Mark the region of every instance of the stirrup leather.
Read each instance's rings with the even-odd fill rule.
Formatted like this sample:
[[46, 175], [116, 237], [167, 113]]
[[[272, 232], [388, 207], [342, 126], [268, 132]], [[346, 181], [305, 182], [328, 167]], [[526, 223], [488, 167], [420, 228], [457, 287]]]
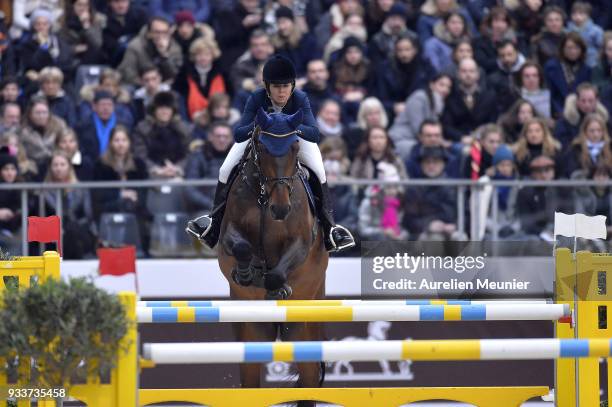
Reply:
[[[336, 224], [330, 228], [329, 234], [328, 238], [331, 243], [333, 247], [332, 251], [340, 251], [345, 249], [348, 248], [354, 247], [355, 245], [354, 237], [348, 229], [342, 225]], [[338, 229], [339, 229], [347, 233], [350, 237], [352, 241], [349, 243], [342, 245], [338, 246], [334, 239], [333, 238], [333, 232]]]

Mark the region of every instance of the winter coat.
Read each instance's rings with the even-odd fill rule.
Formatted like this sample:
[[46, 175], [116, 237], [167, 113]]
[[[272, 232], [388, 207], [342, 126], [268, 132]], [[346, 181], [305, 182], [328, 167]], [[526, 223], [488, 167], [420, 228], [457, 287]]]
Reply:
[[147, 12], [143, 9], [138, 7], [132, 2], [126, 15], [120, 18], [112, 13], [109, 8], [106, 14], [107, 19], [105, 28], [103, 30], [103, 49], [104, 53], [109, 59], [111, 66], [115, 67], [119, 65], [122, 59], [130, 41], [135, 38], [143, 27], [147, 25], [148, 17]]
[[496, 68], [487, 76], [487, 89], [493, 90], [495, 93], [498, 101], [498, 114], [502, 114], [508, 110], [514, 103], [518, 96], [516, 89], [516, 76], [525, 62], [525, 59], [523, 55], [519, 54], [516, 62], [509, 70], [497, 60], [496, 63]]
[[173, 35], [174, 40], [178, 43], [181, 48], [183, 56], [186, 60], [189, 56], [189, 49], [192, 44], [196, 40], [200, 38], [205, 38], [210, 40], [214, 45], [218, 47], [214, 30], [208, 24], [200, 23], [196, 23], [193, 33], [191, 37], [187, 39], [182, 38], [178, 33], [176, 29]]
[[[318, 143], [320, 138], [316, 120], [311, 109], [308, 98], [305, 92], [295, 89], [281, 113], [290, 114], [294, 114], [301, 108], [303, 115], [303, 123], [297, 127], [301, 132], [300, 137], [308, 141]], [[266, 111], [271, 107], [271, 102], [267, 94], [265, 89], [261, 88], [254, 92], [248, 99], [247, 104], [239, 122], [234, 131], [234, 138], [236, 142], [242, 142], [248, 140], [251, 132], [254, 128], [254, 123], [256, 115], [259, 109], [262, 108]]]
[[[573, 188], [573, 199], [575, 212], [589, 216], [602, 215], [607, 216], [606, 223], [609, 227], [612, 217], [612, 194], [608, 187], [602, 195], [598, 195], [594, 187], [584, 187]], [[584, 172], [578, 172], [571, 178], [575, 180], [586, 179]]]
[[[360, 157], [355, 157], [352, 163], [350, 171], [350, 176], [357, 179], [378, 179], [376, 166], [374, 160], [369, 156], [364, 159]], [[399, 157], [395, 157], [394, 161], [388, 163], [395, 167], [401, 180], [407, 179], [408, 177], [404, 164]]]
[[45, 128], [43, 133], [28, 123], [21, 128], [20, 139], [29, 158], [35, 161], [39, 168], [46, 168], [48, 160], [51, 158], [57, 137], [64, 132], [67, 128], [65, 121], [58, 117], [51, 115], [48, 124]]
[[581, 161], [582, 152], [582, 148], [581, 144], [572, 144], [564, 154], [560, 164], [561, 176], [568, 178], [572, 178], [572, 174], [578, 171], [589, 173], [603, 156], [603, 149], [597, 157], [595, 163], [589, 153], [589, 164], [587, 168], [583, 168]]
[[84, 156], [79, 150], [72, 156], [71, 161], [72, 165], [75, 171], [76, 176], [79, 181], [90, 181], [94, 179], [94, 163], [89, 156]]
[[352, 231], [357, 231], [358, 218], [359, 204], [357, 196], [350, 186], [343, 185], [341, 186], [336, 186], [330, 187], [330, 196], [333, 203], [334, 212], [334, 216], [337, 223], [342, 225]]
[[[14, 216], [12, 219], [6, 220], [0, 220], [0, 235], [4, 235], [3, 231], [8, 231], [15, 234], [21, 227], [21, 193], [17, 190], [4, 190], [0, 195], [0, 209], [9, 209], [13, 212]], [[0, 185], [5, 184], [1, 179], [0, 181]]]
[[[584, 116], [578, 109], [576, 101], [577, 97], [575, 94], [571, 94], [566, 98], [562, 116], [556, 123], [554, 131], [554, 136], [562, 145], [564, 149], [572, 143], [573, 139], [577, 136]], [[609, 113], [602, 103], [598, 101], [596, 109], [596, 113], [603, 117], [610, 128], [609, 117]]]
[[612, 84], [612, 63], [609, 61], [600, 59], [597, 65], [593, 68], [591, 82], [598, 87], [600, 91], [604, 90], [604, 89]]
[[445, 106], [441, 121], [444, 127], [444, 132], [445, 138], [455, 141], [460, 141], [461, 137], [469, 134], [481, 125], [495, 122], [498, 114], [497, 108], [498, 102], [494, 92], [490, 90], [478, 90], [474, 95], [474, 107], [470, 110], [466, 105], [464, 99], [464, 93], [457, 87], [455, 87], [445, 102]]
[[220, 65], [228, 70], [239, 57], [246, 52], [249, 46], [249, 39], [252, 32], [260, 26], [243, 27], [242, 21], [248, 14], [247, 10], [239, 3], [233, 8], [220, 10], [213, 20], [213, 26], [222, 54], [220, 58]]
[[36, 96], [45, 97], [49, 105], [51, 113], [65, 121], [69, 127], [74, 128], [77, 124], [78, 119], [77, 118], [76, 106], [73, 99], [63, 90], [62, 90], [54, 97], [46, 97], [40, 90]]
[[558, 51], [561, 43], [564, 37], [564, 33], [558, 35], [544, 30], [531, 39], [531, 56], [536, 59], [538, 63], [543, 67], [549, 60], [558, 56]]
[[[245, 90], [245, 85], [246, 85], [245, 81], [254, 82], [254, 78], [255, 78], [260, 65], [264, 61], [258, 61], [252, 58], [249, 53], [249, 58], [240, 59], [234, 64], [232, 65], [229, 76], [234, 96], [241, 90]], [[247, 90], [251, 91], [255, 89], [248, 88]]]
[[[122, 86], [114, 100], [115, 104], [115, 113], [117, 116], [117, 120], [130, 129], [135, 125], [135, 121], [130, 104], [131, 102], [131, 98], [130, 94]], [[98, 86], [96, 85], [86, 85], [81, 89], [80, 94], [81, 102], [78, 108], [78, 121], [79, 125], [90, 121], [93, 114], [93, 102], [95, 93]]]
[[[517, 166], [519, 174], [523, 178], [527, 178], [530, 176], [531, 172], [529, 165], [531, 160], [541, 155], [544, 155], [543, 151], [543, 147], [541, 144], [535, 145], [528, 144], [526, 156], [522, 159], [516, 156], [516, 151], [515, 154], [515, 162]], [[561, 164], [560, 162], [561, 154], [561, 150], [556, 150], [552, 156], [548, 155], [555, 163], [555, 172], [557, 175], [561, 173], [560, 168]]]
[[[81, 153], [95, 163], [98, 159], [100, 155], [100, 143], [97, 135], [97, 131], [93, 116], [93, 112], [88, 120], [83, 122], [77, 127], [76, 131], [79, 141], [79, 145]], [[116, 120], [117, 124], [124, 124], [117, 116]]]
[[318, 50], [315, 38], [310, 33], [304, 33], [296, 46], [292, 47], [285, 41], [282, 47], [277, 45], [282, 42], [277, 39], [273, 39], [273, 44], [277, 44], [275, 48], [276, 53], [285, 57], [292, 61], [298, 77], [303, 77], [306, 73], [307, 64], [312, 60], [321, 57], [320, 53]]
[[[392, 126], [389, 131], [389, 135], [393, 141], [397, 152], [403, 159], [409, 155], [412, 148], [417, 142], [418, 133], [422, 122], [428, 119], [439, 119], [439, 115], [436, 111], [425, 89], [419, 89], [412, 93], [407, 99], [405, 108], [395, 119]], [[443, 105], [440, 109], [443, 110]]]
[[525, 187], [519, 190], [516, 205], [516, 210], [521, 226], [521, 231], [529, 235], [539, 236], [543, 231], [552, 233], [553, 229], [555, 212], [573, 213], [572, 208], [573, 204], [563, 197], [558, 188], [550, 187]]
[[373, 77], [374, 68], [368, 59], [364, 58], [362, 62], [355, 66], [350, 66], [341, 59], [338, 60], [334, 63], [330, 73], [330, 80], [335, 92], [342, 95], [349, 91], [356, 90], [361, 90], [366, 94], [371, 85], [375, 80]]
[[[489, 35], [483, 35], [473, 40], [474, 57], [480, 67], [481, 67], [489, 74], [496, 70], [498, 66], [497, 59], [498, 55], [497, 53], [496, 44]], [[509, 29], [504, 36], [504, 39], [508, 39], [514, 41], [518, 48], [519, 53], [524, 53], [527, 51], [522, 36], [515, 32], [513, 29]]]
[[594, 23], [590, 18], [584, 23], [583, 27], [578, 27], [574, 22], [570, 21], [567, 26], [567, 32], [575, 32], [579, 34], [585, 42], [587, 46], [586, 63], [589, 67], [594, 68], [597, 64], [599, 55], [603, 45], [603, 35], [604, 33], [602, 28]]
[[[421, 9], [421, 13], [417, 21], [417, 33], [422, 45], [433, 35], [435, 25], [442, 20], [435, 5], [435, 0], [426, 0]], [[455, 11], [459, 12], [464, 18], [472, 36], [476, 36], [478, 33], [476, 27], [472, 18], [468, 11], [462, 7], [458, 7]]]
[[56, 42], [59, 51], [56, 57], [51, 54], [48, 49], [42, 47], [30, 32], [21, 43], [18, 49], [19, 59], [21, 63], [20, 70], [25, 73], [30, 70], [38, 72], [46, 67], [53, 66], [61, 69], [65, 77], [69, 78], [72, 73], [75, 66], [74, 57], [70, 46], [59, 36], [55, 35], [51, 35], [52, 41]]
[[[117, 212], [133, 212], [137, 213], [145, 209], [147, 188], [137, 188], [138, 200], [136, 204], [132, 201], [120, 197], [121, 191], [119, 188], [104, 188], [102, 189], [93, 189], [92, 192], [94, 213], [98, 219], [102, 213]], [[98, 159], [94, 166], [94, 181], [122, 181], [120, 174], [111, 166], [106, 163], [101, 159]], [[148, 177], [146, 165], [143, 161], [133, 156], [134, 168], [125, 173], [125, 180], [131, 181], [142, 180], [146, 180]]]
[[184, 167], [188, 152], [188, 147], [191, 140], [191, 129], [188, 124], [175, 117], [167, 126], [162, 126], [157, 123], [153, 117], [147, 116], [148, 117], [137, 125], [132, 135], [134, 156], [146, 162], [150, 174], [153, 168], [157, 166], [164, 166], [165, 159], [180, 167]]
[[[416, 143], [405, 160], [405, 165], [409, 178], [414, 179], [421, 179], [426, 177], [422, 172], [419, 159], [420, 154], [422, 147], [421, 143]], [[446, 176], [450, 178], [460, 178], [461, 174], [460, 163], [461, 165], [461, 156], [456, 152], [451, 149], [447, 149], [445, 151], [447, 159], [445, 170]]]
[[332, 90], [329, 86], [322, 90], [316, 89], [308, 82], [301, 88], [307, 95], [314, 115], [317, 115], [321, 107], [325, 101], [331, 99], [337, 101], [341, 106], [341, 101], [339, 98]]
[[[185, 167], [185, 179], [194, 179], [198, 180], [205, 179], [210, 179], [217, 180], [219, 176], [219, 170], [224, 161], [227, 156], [228, 151], [220, 152], [216, 151], [206, 141], [199, 149], [193, 152], [188, 156]], [[189, 186], [184, 189], [184, 196], [188, 207], [191, 211], [199, 213], [213, 209], [214, 187]]]
[[[382, 240], [386, 239], [384, 233], [382, 222], [385, 209], [385, 196], [384, 189], [377, 187], [368, 187], [362, 200], [359, 206], [358, 215], [358, 230], [362, 239], [369, 240]], [[402, 226], [403, 212], [401, 206], [398, 210], [397, 215], [400, 227]], [[408, 237], [406, 231], [400, 228], [400, 233], [397, 239], [405, 239]]]
[[166, 21], [174, 21], [174, 15], [178, 12], [184, 10], [188, 10], [192, 11], [194, 17], [197, 22], [205, 22], [210, 18], [212, 9], [211, 4], [212, 2], [208, 0], [149, 0], [149, 12], [152, 16], [157, 15], [162, 16], [168, 20]]
[[206, 76], [206, 83], [202, 85], [200, 76], [194, 63], [189, 60], [184, 63], [174, 81], [173, 88], [184, 99], [185, 103], [184, 107], [188, 113], [190, 118], [193, 118], [196, 113], [207, 108], [211, 96], [217, 93], [226, 93], [226, 86], [220, 67], [215, 60]]
[[140, 74], [145, 67], [155, 66], [159, 69], [164, 81], [174, 79], [178, 72], [183, 62], [183, 57], [180, 45], [174, 39], [170, 39], [170, 42], [167, 57], [161, 56], [152, 41], [147, 38], [148, 31], [148, 27], [145, 26], [140, 32], [137, 37], [130, 41], [118, 69], [122, 76], [122, 80], [126, 83], [132, 85], [138, 85], [140, 81]]
[[[78, 65], [91, 64], [103, 64], [107, 60], [102, 50], [103, 40], [102, 32], [106, 25], [106, 16], [100, 13], [95, 13], [93, 17], [92, 23], [88, 29], [84, 28], [79, 18], [74, 13], [67, 17], [64, 23], [64, 27], [60, 33], [62, 37], [71, 48], [73, 54], [78, 61]], [[76, 53], [75, 47], [81, 44], [87, 45], [87, 50], [80, 53]]]
[[456, 192], [455, 188], [444, 186], [420, 186], [418, 187], [411, 187], [406, 190], [405, 197], [403, 225], [405, 229], [409, 231], [414, 238], [417, 238], [421, 233], [426, 232], [431, 222], [435, 220], [440, 220], [446, 223], [455, 223], [457, 218], [456, 207]]
[[551, 92], [551, 97], [553, 116], [556, 116], [562, 113], [565, 100], [569, 94], [575, 92], [577, 86], [584, 82], [590, 81], [591, 73], [591, 69], [585, 64], [581, 64], [575, 74], [575, 80], [571, 83], [567, 83], [563, 70], [561, 61], [555, 58], [548, 61], [544, 67], [545, 78]]
[[395, 45], [398, 38], [409, 36], [417, 40], [417, 34], [410, 30], [406, 29], [398, 35], [392, 35], [384, 25], [383, 25], [380, 31], [373, 35], [368, 45], [368, 55], [371, 61], [377, 61], [381, 62], [392, 59], [394, 55]]
[[444, 72], [450, 68], [453, 64], [452, 56], [453, 48], [456, 41], [451, 35], [442, 21], [434, 27], [434, 35], [427, 40], [424, 45], [424, 58], [429, 61], [434, 70], [438, 73]]

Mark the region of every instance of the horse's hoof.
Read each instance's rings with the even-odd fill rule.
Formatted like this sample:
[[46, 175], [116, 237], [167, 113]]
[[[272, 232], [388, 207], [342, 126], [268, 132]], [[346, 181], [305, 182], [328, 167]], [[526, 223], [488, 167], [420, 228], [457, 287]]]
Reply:
[[268, 300], [284, 300], [288, 298], [292, 295], [292, 288], [288, 285], [285, 284], [284, 286], [276, 290], [268, 290], [266, 293], [265, 299]]
[[235, 283], [241, 286], [247, 287], [251, 285], [253, 281], [253, 274], [250, 269], [241, 270], [237, 268], [232, 268], [232, 278]]

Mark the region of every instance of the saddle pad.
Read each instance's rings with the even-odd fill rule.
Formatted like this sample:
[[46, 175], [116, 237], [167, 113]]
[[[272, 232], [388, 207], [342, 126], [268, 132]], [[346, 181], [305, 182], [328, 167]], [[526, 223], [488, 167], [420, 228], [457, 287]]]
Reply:
[[306, 175], [305, 172], [309, 170], [304, 167], [301, 167], [305, 170], [304, 171], [300, 171], [300, 175], [299, 178], [304, 186], [305, 188], [306, 194], [308, 198], [309, 206], [311, 210], [313, 215], [317, 216], [316, 208], [315, 204], [315, 200], [313, 192], [310, 186]]

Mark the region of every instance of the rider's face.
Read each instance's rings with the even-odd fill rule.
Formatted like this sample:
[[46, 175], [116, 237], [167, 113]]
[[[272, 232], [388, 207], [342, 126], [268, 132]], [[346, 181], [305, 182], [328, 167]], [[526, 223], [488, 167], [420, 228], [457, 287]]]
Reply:
[[290, 98], [292, 91], [292, 86], [291, 82], [286, 84], [270, 84], [269, 89], [271, 98], [274, 103], [279, 106], [285, 106]]

